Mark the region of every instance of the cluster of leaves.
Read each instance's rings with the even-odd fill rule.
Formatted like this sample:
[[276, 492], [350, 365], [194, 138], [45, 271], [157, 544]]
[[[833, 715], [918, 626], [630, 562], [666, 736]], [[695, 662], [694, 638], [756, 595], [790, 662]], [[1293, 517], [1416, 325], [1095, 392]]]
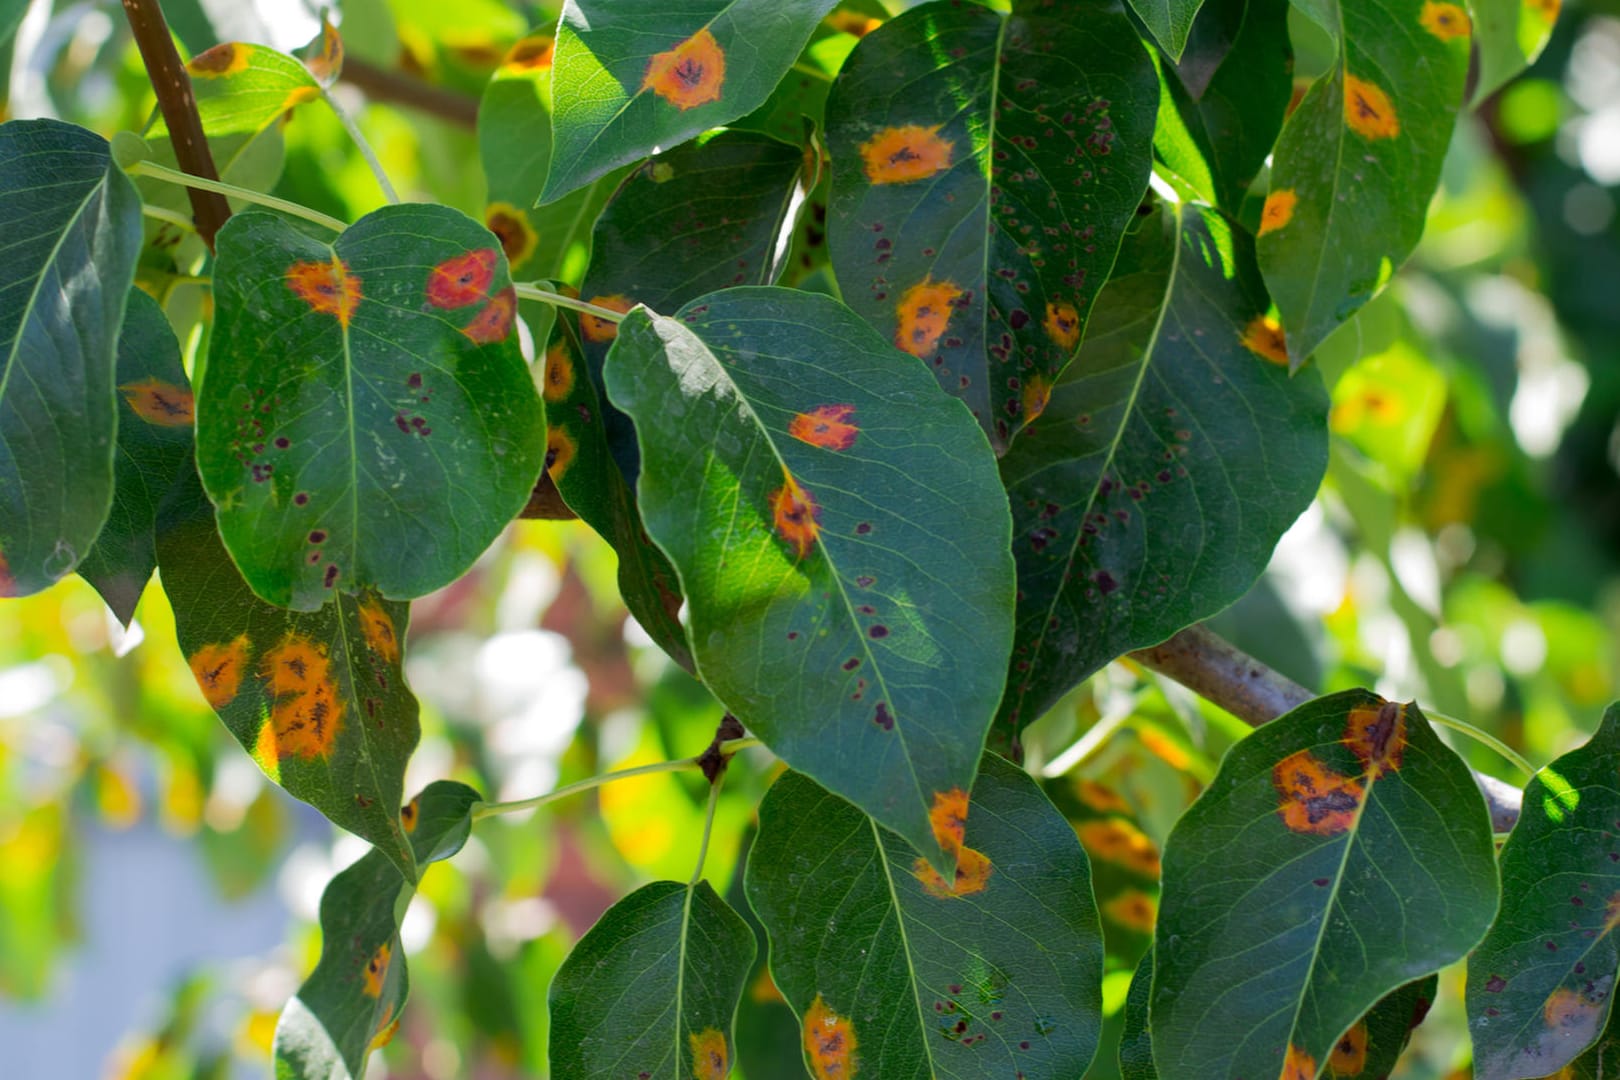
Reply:
[[[1219, 612], [1247, 592], [1328, 468], [1328, 395], [1311, 355], [1388, 282], [1418, 241], [1464, 95], [1475, 28], [1485, 94], [1542, 46], [1551, 24], [1538, 4], [1300, 3], [1331, 43], [1330, 61], [1296, 101], [1288, 14], [1282, 3], [952, 2], [834, 13], [832, 0], [700, 2], [673, 14], [623, 2], [569, 0], [556, 26], [517, 41], [484, 91], [478, 134], [491, 194], [481, 222], [441, 204], [388, 205], [349, 225], [255, 196], [281, 172], [280, 118], [325, 97], [343, 62], [330, 31], [305, 62], [247, 42], [216, 45], [187, 65], [216, 161], [244, 201], [210, 248], [188, 232], [165, 127], [106, 139], [53, 120], [0, 125], [0, 217], [12, 256], [0, 271], [0, 595], [28, 596], [77, 570], [126, 623], [156, 567], [200, 691], [267, 776], [375, 848], [327, 887], [322, 960], [282, 1016], [275, 1052], [283, 1076], [356, 1076], [397, 1025], [407, 986], [399, 920], [427, 865], [455, 853], [490, 803], [448, 781], [406, 800], [404, 769], [418, 741], [417, 703], [403, 675], [409, 602], [460, 578], [512, 519], [558, 497], [614, 547], [623, 599], [650, 636], [790, 767], [761, 803], [743, 889], [812, 1076], [1080, 1076], [1099, 1046], [1105, 939], [1087, 854], [1137, 873], [1153, 939], [1130, 990], [1120, 1064], [1128, 1075], [1382, 1076], [1435, 995], [1433, 972], [1472, 953], [1467, 1000], [1481, 1076], [1604, 1071], [1619, 908], [1620, 791], [1604, 773], [1620, 721], [1537, 777], [1498, 870], [1487, 810], [1465, 766], [1416, 709], [1352, 690], [1316, 700], [1237, 743], [1158, 855], [1102, 792], [1079, 833], [1017, 761], [1024, 729], [1109, 661]], [[617, 903], [576, 946], [551, 983], [551, 1065], [556, 1076], [725, 1077], [738, 1054], [732, 1030], [756, 961], [756, 929], [700, 876], [650, 883]], [[152, 299], [203, 275], [212, 304], [194, 314]]]

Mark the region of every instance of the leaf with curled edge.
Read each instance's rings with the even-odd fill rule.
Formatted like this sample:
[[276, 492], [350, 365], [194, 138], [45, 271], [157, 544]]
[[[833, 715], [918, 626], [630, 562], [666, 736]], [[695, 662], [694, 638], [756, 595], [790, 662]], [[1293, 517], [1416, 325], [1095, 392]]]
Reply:
[[1520, 816], [1501, 852], [1503, 907], [1489, 934], [1470, 957], [1466, 999], [1476, 1075], [1485, 1080], [1544, 1076], [1557, 1072], [1598, 1040], [1613, 1013], [1612, 1003], [1620, 967], [1620, 837], [1620, 782], [1614, 767], [1620, 748], [1620, 705], [1610, 705], [1597, 732], [1588, 741], [1540, 770], [1526, 788]]
[[734, 288], [699, 298], [668, 318], [637, 307], [623, 321], [603, 371], [609, 394], [634, 422], [643, 461], [637, 492], [645, 528], [678, 571], [689, 608], [689, 635], [701, 680], [722, 703], [790, 765], [819, 779], [943, 863], [928, 817], [937, 793], [970, 787], [1003, 681], [997, 667], [1008, 654], [1013, 584], [1006, 503], [987, 442], [961, 403], [945, 394], [922, 366], [885, 342], [860, 318], [830, 298], [777, 288]]
[[955, 879], [948, 884], [913, 847], [801, 773], [785, 772], [760, 805], [760, 833], [749, 853], [745, 882], [748, 899], [769, 933], [773, 979], [801, 1022], [805, 1050], [816, 1078], [881, 1076], [884, 1080], [1000, 1080], [1007, 1077], [1081, 1077], [1095, 1054], [1101, 1030], [1102, 937], [1091, 892], [1087, 858], [1072, 829], [1027, 774], [1000, 757], [986, 754], [970, 797], [957, 790], [935, 808], [942, 841], [958, 853]]
[[1486, 932], [1497, 910], [1498, 884], [1489, 814], [1464, 762], [1438, 739], [1419, 709], [1356, 689], [1315, 699], [1249, 734], [1228, 752], [1213, 783], [1176, 824], [1166, 845], [1150, 1017], [1154, 1065], [1165, 1080], [1210, 1076], [1316, 1076], [1340, 1041], [1380, 998], [1465, 956]]
[[1129, 237], [1079, 356], [1059, 380], [1046, 411], [1000, 462], [1013, 513], [1018, 582], [1017, 636], [995, 738], [1010, 741], [1077, 683], [1124, 652], [1158, 643], [1184, 627], [1218, 612], [1243, 595], [1264, 571], [1276, 542], [1313, 498], [1326, 468], [1328, 395], [1314, 370], [1290, 377], [1246, 236], [1216, 212], [1189, 205], [1164, 205]]
[[[392, 859], [374, 849], [334, 877], [323, 892], [320, 907], [322, 949], [319, 963], [284, 1009], [276, 1029], [273, 1048], [278, 1080], [362, 1080], [369, 1052], [392, 1039], [408, 993], [408, 972], [398, 929], [418, 883], [402, 876]], [[477, 792], [461, 783], [437, 780], [396, 813], [419, 867], [453, 856], [470, 836], [471, 812], [481, 799]]]
[[1043, 407], [1054, 380], [1074, 356], [1126, 229], [1147, 187], [1159, 90], [1149, 55], [1118, 1], [1092, 0], [1063, 6], [1020, 0], [1009, 16], [976, 4], [931, 3], [905, 12], [864, 37], [846, 61], [827, 102], [827, 143], [832, 165], [828, 244], [844, 300], [898, 347], [924, 360], [946, 390], [967, 402], [999, 453]]

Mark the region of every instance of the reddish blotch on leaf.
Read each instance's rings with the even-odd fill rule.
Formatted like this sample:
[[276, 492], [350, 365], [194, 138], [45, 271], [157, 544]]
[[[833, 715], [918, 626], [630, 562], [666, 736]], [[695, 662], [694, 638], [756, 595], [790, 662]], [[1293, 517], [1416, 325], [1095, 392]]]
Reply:
[[429, 272], [425, 292], [429, 303], [440, 309], [453, 309], [472, 305], [484, 300], [493, 281], [497, 255], [494, 248], [479, 248], [444, 260]]
[[465, 336], [479, 344], [497, 343], [503, 341], [510, 335], [514, 321], [516, 305], [516, 294], [513, 286], [509, 286], [491, 298], [485, 306], [462, 331]]
[[859, 433], [859, 427], [851, 421], [855, 411], [854, 406], [845, 404], [830, 404], [816, 407], [808, 412], [796, 414], [789, 426], [789, 434], [800, 441], [819, 448], [840, 451], [849, 449], [854, 445]]
[[770, 495], [770, 503], [773, 522], [778, 535], [793, 548], [797, 558], [802, 559], [808, 554], [818, 538], [820, 508], [813, 496], [800, 485], [791, 474], [784, 471], [784, 484]]
[[285, 278], [291, 291], [317, 312], [334, 315], [346, 329], [362, 297], [361, 280], [349, 272], [346, 263], [335, 257], [329, 261], [297, 262], [286, 271]]

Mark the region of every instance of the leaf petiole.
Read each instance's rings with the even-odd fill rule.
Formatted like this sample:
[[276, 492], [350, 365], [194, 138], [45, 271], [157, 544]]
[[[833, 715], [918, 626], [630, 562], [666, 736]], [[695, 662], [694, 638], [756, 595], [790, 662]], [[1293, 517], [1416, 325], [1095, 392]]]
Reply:
[[250, 203], [281, 211], [341, 233], [348, 227], [345, 223], [313, 209], [273, 196], [219, 181], [207, 180], [171, 169], [143, 159], [127, 167], [126, 172], [134, 176], [142, 176], [186, 187], [215, 192]]
[[689, 884], [695, 886], [702, 877], [713, 826], [719, 796], [723, 783], [725, 774], [722, 770], [711, 784], [707, 805], [704, 826], [695, 867]]
[[1465, 721], [1425, 708], [1422, 714], [1437, 725], [1457, 732], [1493, 750], [1528, 777], [1534, 777], [1537, 771], [1525, 758], [1504, 742], [1487, 732]]
[[141, 209], [144, 216], [169, 224], [188, 232], [195, 234], [198, 230], [192, 219], [178, 212], [162, 207], [143, 204]]
[[599, 319], [616, 324], [622, 322], [626, 313], [617, 311], [582, 301], [542, 287], [534, 283], [514, 283], [514, 289], [518, 296], [587, 314]]
[[375, 177], [386, 200], [391, 204], [399, 204], [401, 200], [371, 146], [352, 117], [341, 107], [328, 88], [323, 86], [321, 90], [322, 99], [344, 128]]

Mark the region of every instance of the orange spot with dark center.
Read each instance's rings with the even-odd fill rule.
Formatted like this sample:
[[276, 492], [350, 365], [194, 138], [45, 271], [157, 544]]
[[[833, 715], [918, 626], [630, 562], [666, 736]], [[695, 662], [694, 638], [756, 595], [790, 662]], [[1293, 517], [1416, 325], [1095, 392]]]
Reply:
[[1051, 381], [1041, 375], [1032, 375], [1023, 383], [1021, 395], [1022, 414], [1026, 423], [1032, 422], [1044, 413], [1049, 403], [1052, 389]]
[[1287, 827], [1292, 831], [1332, 837], [1353, 827], [1365, 790], [1357, 780], [1334, 772], [1308, 750], [1301, 750], [1284, 759], [1273, 768], [1273, 783], [1280, 797], [1278, 811]]
[[1279, 1080], [1315, 1080], [1317, 1073], [1317, 1064], [1315, 1058], [1297, 1046], [1290, 1044], [1287, 1050], [1282, 1068], [1279, 1075]]
[[725, 69], [725, 53], [709, 29], [705, 27], [670, 50], [654, 55], [649, 62], [641, 89], [650, 90], [683, 111], [721, 98]]
[[1348, 1078], [1358, 1076], [1365, 1070], [1368, 1050], [1368, 1030], [1364, 1021], [1359, 1021], [1345, 1032], [1335, 1044], [1329, 1058], [1329, 1068], [1335, 1076]]
[[868, 180], [874, 184], [905, 183], [933, 176], [951, 166], [954, 143], [937, 135], [941, 126], [904, 125], [884, 129], [859, 147]]
[[559, 340], [549, 348], [546, 354], [542, 388], [543, 400], [554, 403], [566, 400], [574, 387], [575, 373], [573, 358], [566, 344]]
[[692, 1056], [694, 1080], [725, 1080], [729, 1073], [729, 1051], [725, 1035], [716, 1029], [708, 1028], [701, 1032], [690, 1033], [688, 1038]]
[[500, 292], [493, 296], [463, 330], [463, 334], [475, 343], [486, 344], [502, 342], [510, 335], [515, 317], [516, 299], [515, 288], [508, 286]]
[[1431, 34], [1440, 40], [1448, 42], [1460, 38], [1468, 38], [1472, 29], [1470, 15], [1456, 4], [1434, 0], [1426, 0], [1420, 12], [1420, 24]]
[[1256, 315], [1245, 327], [1240, 339], [1241, 343], [1254, 354], [1269, 362], [1285, 366], [1289, 363], [1285, 335], [1280, 323], [1269, 315]]
[[1128, 889], [1112, 898], [1102, 906], [1103, 913], [1115, 923], [1144, 934], [1152, 933], [1156, 921], [1157, 903], [1151, 895], [1138, 889]]
[[925, 357], [931, 353], [948, 326], [954, 304], [962, 295], [962, 291], [949, 281], [936, 282], [926, 279], [905, 291], [897, 306], [899, 321], [894, 343], [901, 349], [917, 357]]
[[[582, 312], [579, 322], [582, 334], [586, 340], [599, 343], [610, 342], [617, 336], [618, 324], [610, 320]], [[604, 296], [595, 296], [587, 302], [595, 306], [622, 313], [629, 312], [635, 303], [628, 298], [619, 294]]]
[[285, 278], [290, 289], [315, 311], [336, 316], [346, 329], [362, 295], [361, 282], [358, 277], [349, 273], [346, 263], [334, 257], [332, 261], [313, 261], [296, 263], [286, 271]]
[[1080, 317], [1076, 307], [1066, 301], [1047, 302], [1042, 325], [1049, 337], [1058, 345], [1066, 351], [1073, 350], [1080, 341]]
[[1076, 780], [1073, 786], [1076, 796], [1088, 807], [1095, 811], [1106, 813], [1128, 814], [1131, 808], [1128, 802], [1112, 788], [1093, 780], [1081, 778]]
[[358, 612], [362, 633], [369, 649], [389, 664], [397, 664], [400, 656], [400, 645], [391, 616], [376, 599], [370, 599], [360, 604]]
[[1346, 124], [1356, 133], [1367, 139], [1394, 138], [1400, 133], [1400, 124], [1396, 111], [1387, 93], [1377, 85], [1346, 72], [1344, 108]]
[[1564, 988], [1553, 991], [1544, 1004], [1543, 1015], [1546, 1026], [1567, 1038], [1580, 1031], [1590, 1031], [1592, 1036], [1596, 1036], [1599, 1021], [1607, 999], [1607, 993], [1594, 988], [1591, 994], [1578, 989]]
[[205, 645], [192, 654], [188, 661], [192, 672], [208, 704], [216, 710], [222, 709], [237, 695], [243, 673], [246, 667], [249, 641], [246, 635], [241, 635], [231, 642]]
[[792, 546], [798, 559], [803, 559], [814, 545], [819, 534], [819, 506], [811, 493], [806, 490], [784, 469], [785, 484], [770, 495], [770, 504], [774, 526], [779, 536]]
[[1291, 189], [1282, 189], [1269, 192], [1263, 206], [1257, 235], [1262, 236], [1282, 228], [1290, 222], [1298, 202], [1297, 193]]
[[933, 797], [933, 804], [929, 814], [931, 830], [943, 850], [950, 851], [961, 847], [965, 841], [965, 829], [969, 808], [969, 795], [960, 788], [954, 788], [944, 792], [936, 792]]
[[414, 798], [402, 807], [400, 813], [401, 824], [405, 832], [409, 834], [414, 832], [419, 820], [419, 798]]
[[239, 73], [247, 68], [253, 49], [249, 46], [236, 43], [221, 43], [210, 48], [192, 58], [186, 65], [188, 73], [193, 77], [205, 79], [217, 78]]
[[1145, 876], [1158, 877], [1160, 870], [1160, 858], [1158, 850], [1150, 838], [1132, 823], [1122, 818], [1110, 818], [1079, 823], [1076, 827], [1077, 835], [1088, 852], [1094, 857], [1126, 867]]
[[137, 382], [120, 385], [118, 389], [132, 410], [143, 420], [154, 425], [179, 427], [190, 426], [194, 420], [194, 405], [193, 394], [189, 389], [165, 382], [152, 376]]
[[295, 755], [305, 760], [330, 756], [342, 721], [344, 706], [330, 672], [330, 663], [324, 646], [296, 634], [289, 634], [281, 644], [264, 655], [259, 670], [272, 704], [268, 726], [273, 730], [277, 759]]
[[547, 431], [547, 448], [545, 458], [545, 468], [554, 483], [560, 483], [577, 454], [577, 443], [565, 429], [553, 426]]
[[494, 248], [479, 248], [444, 260], [430, 271], [425, 290], [429, 304], [442, 309], [454, 309], [478, 303], [486, 297], [493, 281], [497, 255]]
[[809, 412], [796, 414], [789, 426], [789, 434], [800, 441], [819, 448], [838, 451], [846, 450], [853, 446], [859, 433], [859, 427], [850, 421], [855, 411], [854, 406], [843, 404], [830, 404], [816, 407]]
[[485, 226], [497, 237], [510, 266], [515, 269], [532, 254], [538, 244], [538, 234], [529, 221], [527, 215], [510, 203], [494, 202], [487, 206], [485, 212]]
[[554, 57], [554, 40], [550, 35], [536, 34], [521, 39], [514, 44], [504, 57], [501, 67], [510, 72], [532, 72], [546, 70], [552, 66]]
[[993, 870], [990, 860], [982, 853], [965, 845], [965, 830], [969, 807], [969, 796], [961, 788], [953, 788], [948, 791], [935, 793], [929, 814], [931, 829], [943, 852], [956, 858], [954, 881], [948, 884], [926, 858], [918, 857], [913, 864], [913, 874], [930, 894], [942, 898], [957, 897], [983, 891]]
[[379, 997], [382, 991], [384, 979], [388, 970], [392, 951], [390, 943], [383, 943], [374, 953], [367, 962], [363, 975], [364, 982], [363, 989], [366, 995], [375, 998]]
[[1361, 762], [1368, 777], [1375, 780], [1400, 768], [1406, 739], [1405, 706], [1394, 702], [1383, 701], [1378, 707], [1352, 709], [1347, 720], [1343, 741], [1355, 754]]
[[858, 1063], [856, 1055], [858, 1043], [851, 1020], [838, 1015], [825, 1004], [819, 992], [805, 1014], [803, 1033], [804, 1046], [816, 1080], [852, 1080], [857, 1075]]

